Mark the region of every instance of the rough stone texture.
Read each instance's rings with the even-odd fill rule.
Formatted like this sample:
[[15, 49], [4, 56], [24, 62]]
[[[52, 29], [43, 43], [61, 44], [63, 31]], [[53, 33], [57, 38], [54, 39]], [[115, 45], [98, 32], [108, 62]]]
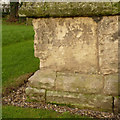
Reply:
[[47, 2], [42, 3], [30, 2], [32, 3], [27, 2], [25, 3], [23, 3], [22, 7], [20, 9], [19, 13], [22, 14], [23, 14], [29, 17], [66, 17], [85, 16], [95, 16], [108, 15], [112, 15], [119, 14], [120, 12], [118, 5], [120, 4], [120, 3], [112, 2], [78, 2], [80, 3], [76, 2]]
[[54, 89], [54, 81], [56, 77], [56, 73], [51, 71], [52, 70], [47, 70], [49, 69], [45, 70], [39, 70], [36, 72], [35, 73], [33, 76], [28, 79], [29, 82], [29, 86], [34, 88], [41, 89]]
[[83, 74], [76, 74], [72, 73], [74, 74], [64, 73], [57, 73], [56, 84], [56, 90], [65, 91], [75, 92], [84, 93], [97, 93], [95, 94], [101, 93], [101, 92], [103, 88], [103, 76], [98, 75], [94, 75], [90, 74], [91, 75]]
[[103, 18], [99, 23], [98, 26], [99, 30], [98, 28], [98, 33], [99, 49], [99, 56], [100, 72], [103, 74], [107, 74], [114, 73], [118, 72], [118, 16], [111, 16], [107, 17], [108, 16], [104, 17]]
[[96, 31], [97, 25], [95, 21], [91, 18], [85, 17], [86, 18], [82, 17], [78, 18], [63, 18], [65, 19], [59, 18], [43, 18], [34, 20], [33, 22], [35, 33], [35, 39], [34, 44], [35, 52], [35, 56], [40, 58], [40, 68], [49, 68], [54, 70], [55, 71], [69, 71], [73, 72], [90, 73], [96, 73], [97, 71], [97, 46], [96, 48], [97, 40]]
[[104, 89], [103, 90], [104, 94], [115, 96], [116, 96], [120, 95], [119, 92], [120, 94], [118, 87], [120, 84], [120, 82], [118, 80], [118, 74], [113, 74], [115, 75], [111, 74], [113, 75], [107, 75], [105, 76], [104, 85]]
[[[69, 104], [73, 104], [78, 106], [82, 108], [88, 108], [112, 110], [115, 105], [116, 110], [117, 100], [113, 101], [115, 96], [120, 95], [118, 89], [118, 46], [118, 16], [105, 16], [103, 17], [93, 17], [95, 18], [87, 17], [61, 18], [44, 18], [34, 19], [33, 23], [35, 34], [34, 49], [35, 47], [35, 56], [40, 59], [40, 70], [35, 73], [29, 80], [29, 87], [39, 90], [40, 89], [46, 89], [47, 91], [46, 98], [48, 102], [53, 102]], [[31, 88], [27, 89], [31, 91]], [[28, 91], [28, 96], [30, 93]]]
[[118, 112], [120, 113], [120, 97], [116, 96], [118, 97], [114, 97], [114, 109], [115, 113], [119, 113]]
[[67, 92], [53, 91], [47, 91], [46, 97], [46, 101], [48, 102], [59, 103], [65, 104], [69, 104], [82, 108], [89, 108], [93, 109], [106, 110], [112, 111], [112, 97], [110, 96], [105, 96], [99, 95], [89, 94], [87, 95], [83, 94], [71, 93]]
[[26, 91], [26, 95], [28, 95], [29, 100], [43, 102], [45, 102], [45, 90], [43, 89], [39, 89], [28, 87], [27, 87], [25, 91]]

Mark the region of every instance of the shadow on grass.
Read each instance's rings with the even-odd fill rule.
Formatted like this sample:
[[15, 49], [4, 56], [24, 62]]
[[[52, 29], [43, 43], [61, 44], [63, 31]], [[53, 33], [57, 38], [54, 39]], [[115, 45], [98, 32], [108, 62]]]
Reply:
[[[2, 90], [2, 95], [3, 97], [11, 93], [11, 92], [16, 91], [19, 87], [23, 86], [25, 84], [28, 82], [28, 78], [33, 75], [34, 73], [27, 73], [27, 74], [22, 75], [20, 77], [17, 78], [13, 78], [13, 80], [14, 82], [11, 82], [9, 83], [9, 86], [4, 86]], [[10, 81], [11, 81], [11, 80]]]

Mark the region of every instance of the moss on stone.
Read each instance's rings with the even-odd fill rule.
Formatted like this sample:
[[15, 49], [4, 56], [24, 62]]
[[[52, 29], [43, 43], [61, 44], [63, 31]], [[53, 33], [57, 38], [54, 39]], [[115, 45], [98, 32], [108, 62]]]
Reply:
[[22, 7], [20, 8], [19, 13], [22, 14], [26, 15], [28, 17], [68, 17], [85, 16], [98, 16], [109, 15], [113, 15], [120, 14], [120, 8], [117, 6], [120, 6], [120, 3], [112, 2], [97, 2], [99, 3], [93, 2], [83, 2], [85, 3], [81, 2], [76, 2], [70, 3], [72, 2], [67, 3], [63, 2], [65, 3], [59, 2], [53, 2], [37, 3], [33, 3], [27, 2], [29, 3], [24, 3]]
[[34, 99], [32, 99], [28, 97], [27, 96], [26, 102], [34, 102], [38, 103], [40, 102]]

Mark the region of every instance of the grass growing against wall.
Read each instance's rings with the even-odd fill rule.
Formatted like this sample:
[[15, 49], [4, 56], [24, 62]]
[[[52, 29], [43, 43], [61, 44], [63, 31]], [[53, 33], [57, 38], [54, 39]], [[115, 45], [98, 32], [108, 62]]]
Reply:
[[[9, 92], [7, 91], [13, 87], [13, 88], [17, 88], [18, 85], [22, 83], [34, 72], [38, 69], [39, 69], [39, 59], [34, 57], [33, 40], [34, 33], [33, 28], [32, 26], [21, 25], [11, 24], [7, 24], [4, 22], [3, 21], [2, 30], [2, 43], [3, 47], [2, 48], [2, 81], [3, 93]], [[47, 110], [27, 108], [23, 108], [12, 106], [3, 106], [2, 111], [3, 112], [2, 115], [3, 118], [85, 118], [77, 115], [71, 115], [70, 113], [66, 112], [61, 114], [54, 111]]]

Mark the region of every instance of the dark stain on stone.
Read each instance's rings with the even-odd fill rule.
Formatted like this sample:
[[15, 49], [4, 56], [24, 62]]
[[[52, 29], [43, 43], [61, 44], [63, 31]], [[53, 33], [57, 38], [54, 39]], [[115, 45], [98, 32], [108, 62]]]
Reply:
[[99, 51], [102, 53], [105, 51], [103, 50]]
[[115, 105], [114, 107], [115, 102], [115, 98], [113, 96], [112, 99], [112, 111], [114, 114], [114, 109]]
[[118, 33], [119, 32], [115, 32], [112, 36], [113, 37], [112, 41], [116, 41], [114, 40], [118, 39], [118, 34], [119, 34], [120, 34], [120, 30], [119, 33]]
[[93, 20], [97, 23], [101, 21], [103, 17], [101, 16], [99, 17], [92, 17]]
[[118, 20], [120, 23], [120, 16], [118, 16]]
[[119, 23], [118, 32], [118, 36], [120, 36], [120, 25]]

